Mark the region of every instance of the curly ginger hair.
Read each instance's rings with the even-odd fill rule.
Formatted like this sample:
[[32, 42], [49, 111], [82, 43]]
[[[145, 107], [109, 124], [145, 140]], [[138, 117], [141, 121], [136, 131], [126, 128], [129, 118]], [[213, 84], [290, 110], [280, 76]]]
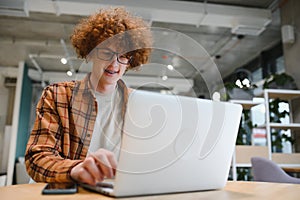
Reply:
[[127, 69], [132, 69], [137, 67], [143, 64], [148, 62], [151, 51], [150, 47], [152, 43], [152, 38], [151, 33], [149, 27], [143, 19], [139, 17], [135, 16], [131, 14], [123, 8], [119, 6], [119, 8], [102, 9], [98, 12], [82, 20], [75, 26], [73, 34], [71, 36], [71, 41], [77, 53], [78, 57], [86, 59], [89, 53], [98, 45], [108, 39], [118, 34], [125, 35], [123, 39], [127, 40], [121, 44], [126, 45], [131, 45], [131, 49], [134, 47], [138, 47], [132, 51], [127, 53], [132, 57], [129, 65]]

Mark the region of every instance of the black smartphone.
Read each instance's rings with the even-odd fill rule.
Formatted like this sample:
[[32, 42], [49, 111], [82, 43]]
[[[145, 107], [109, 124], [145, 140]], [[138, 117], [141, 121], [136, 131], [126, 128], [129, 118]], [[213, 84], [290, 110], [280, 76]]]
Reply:
[[73, 194], [77, 192], [77, 184], [73, 183], [47, 183], [47, 184], [42, 191], [42, 194]]

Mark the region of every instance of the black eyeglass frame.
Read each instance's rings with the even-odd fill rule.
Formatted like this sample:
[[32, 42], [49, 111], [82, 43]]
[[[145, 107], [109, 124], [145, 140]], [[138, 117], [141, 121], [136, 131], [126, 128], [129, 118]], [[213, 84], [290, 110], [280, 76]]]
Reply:
[[[128, 56], [130, 57], [128, 59], [127, 56], [124, 56], [125, 54], [120, 54], [122, 53], [115, 52], [108, 48], [96, 48], [97, 58], [103, 60], [107, 61], [111, 61], [116, 54], [117, 60], [118, 62], [125, 65], [129, 65], [132, 58], [132, 56]], [[98, 52], [100, 51], [98, 50], [105, 50], [111, 53], [111, 56], [108, 58], [106, 58], [100, 57]], [[127, 58], [127, 62], [123, 62], [120, 60], [120, 56], [122, 56], [126, 57]]]

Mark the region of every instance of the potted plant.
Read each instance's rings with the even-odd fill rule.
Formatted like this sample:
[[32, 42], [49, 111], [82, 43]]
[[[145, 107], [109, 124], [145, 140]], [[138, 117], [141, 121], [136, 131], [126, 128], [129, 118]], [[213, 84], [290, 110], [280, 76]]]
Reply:
[[[264, 81], [263, 88], [266, 89], [268, 88], [273, 89], [297, 89], [295, 82], [292, 76], [289, 75], [285, 73], [280, 73], [282, 74], [273, 74], [265, 78], [265, 83]], [[290, 142], [292, 145], [294, 142], [293, 137], [289, 136], [282, 131], [282, 129], [272, 129], [271, 131], [272, 139], [272, 143], [273, 151], [277, 152], [281, 152], [283, 147], [282, 143], [285, 142]], [[279, 104], [282, 103], [287, 103], [287, 101], [277, 98], [276, 99], [272, 99], [269, 101], [270, 117], [270, 122], [281, 123], [281, 119], [286, 118], [284, 117], [289, 116], [289, 112], [285, 111], [280, 112], [279, 108]]]
[[[294, 141], [292, 137], [287, 135], [286, 133], [282, 132], [282, 129], [272, 129], [271, 131], [272, 139], [272, 143], [273, 151], [276, 152], [282, 152], [283, 145], [281, 144], [284, 142], [289, 142], [293, 145], [295, 141]], [[289, 112], [285, 111], [280, 111], [279, 108], [279, 104], [282, 103], [287, 103], [287, 101], [277, 98], [275, 99], [270, 100], [269, 104], [270, 118], [270, 122], [279, 123], [281, 123], [281, 119], [286, 118], [284, 117], [289, 116]]]
[[252, 129], [257, 126], [255, 124], [254, 126], [250, 116], [250, 110], [243, 110], [241, 123], [240, 124], [237, 138], [236, 143], [236, 145], [251, 145], [251, 141]]
[[257, 87], [255, 84], [251, 84], [247, 86], [243, 85], [238, 85], [235, 83], [229, 82], [231, 83], [225, 83], [224, 85], [226, 89], [226, 100], [234, 99], [243, 100], [252, 100], [253, 96], [254, 96], [253, 91], [253, 89]]
[[264, 89], [268, 88], [273, 89], [297, 89], [297, 87], [293, 77], [285, 73], [280, 73], [282, 74], [272, 74], [265, 78], [265, 80], [263, 86]]

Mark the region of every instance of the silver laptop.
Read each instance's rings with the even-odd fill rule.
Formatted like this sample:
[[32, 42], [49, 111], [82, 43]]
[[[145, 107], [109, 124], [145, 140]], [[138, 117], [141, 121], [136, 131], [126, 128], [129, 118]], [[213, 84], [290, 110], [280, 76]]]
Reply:
[[224, 187], [228, 178], [229, 170], [236, 139], [242, 110], [241, 106], [236, 104], [225, 102], [218, 102], [188, 97], [169, 95], [163, 95], [158, 93], [142, 91], [137, 90], [131, 93], [128, 101], [128, 105], [125, 117], [122, 140], [117, 170], [115, 178], [112, 183], [105, 182], [95, 187], [87, 185], [82, 186], [97, 192], [116, 197], [159, 194], [220, 189]]

